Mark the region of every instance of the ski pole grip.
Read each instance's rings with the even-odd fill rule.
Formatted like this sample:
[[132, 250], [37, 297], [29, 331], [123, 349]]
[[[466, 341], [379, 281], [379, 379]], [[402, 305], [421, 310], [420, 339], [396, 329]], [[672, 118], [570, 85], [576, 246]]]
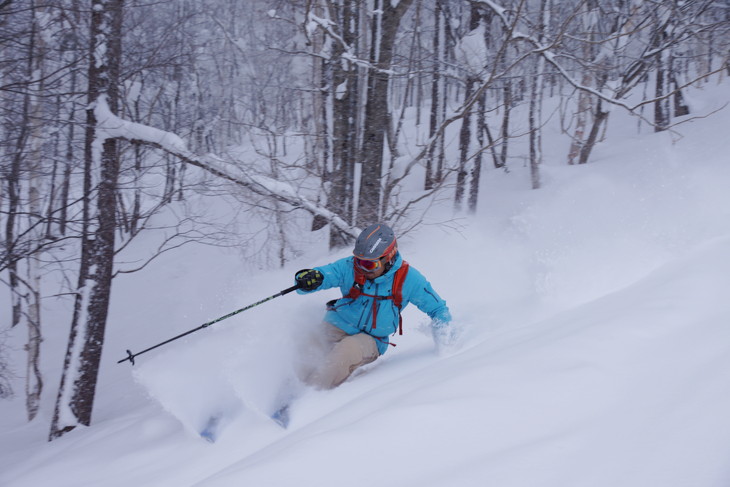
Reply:
[[300, 288], [301, 287], [299, 283], [297, 283], [297, 284], [280, 292], [280, 295], [284, 295], [296, 290]]

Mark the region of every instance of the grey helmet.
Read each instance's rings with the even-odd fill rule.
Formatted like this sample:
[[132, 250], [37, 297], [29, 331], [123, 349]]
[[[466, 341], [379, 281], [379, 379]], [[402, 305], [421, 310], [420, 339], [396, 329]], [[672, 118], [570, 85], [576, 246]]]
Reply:
[[383, 224], [373, 224], [364, 229], [358, 237], [356, 241], [353, 253], [356, 258], [366, 260], [375, 260], [383, 257], [387, 257], [387, 261], [391, 262], [397, 251], [397, 244], [394, 232], [391, 228]]

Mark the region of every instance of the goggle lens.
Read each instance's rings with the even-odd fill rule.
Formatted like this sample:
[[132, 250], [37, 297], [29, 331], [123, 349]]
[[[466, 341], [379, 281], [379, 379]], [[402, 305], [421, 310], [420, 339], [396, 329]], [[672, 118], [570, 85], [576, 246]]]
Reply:
[[380, 260], [367, 260], [355, 258], [355, 264], [361, 269], [365, 271], [370, 272], [374, 271], [380, 268], [381, 264]]

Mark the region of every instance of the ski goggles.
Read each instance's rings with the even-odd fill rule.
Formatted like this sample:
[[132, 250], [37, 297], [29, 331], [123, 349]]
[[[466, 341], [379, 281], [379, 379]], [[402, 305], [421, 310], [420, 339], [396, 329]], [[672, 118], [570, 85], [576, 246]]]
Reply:
[[383, 265], [381, 259], [373, 260], [367, 260], [358, 258], [354, 258], [354, 262], [357, 267], [361, 270], [369, 273], [376, 271]]

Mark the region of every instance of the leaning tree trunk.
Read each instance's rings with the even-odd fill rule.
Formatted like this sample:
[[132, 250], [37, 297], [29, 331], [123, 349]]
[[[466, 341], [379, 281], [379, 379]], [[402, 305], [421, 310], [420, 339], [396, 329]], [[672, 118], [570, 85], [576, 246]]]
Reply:
[[[578, 163], [580, 154], [585, 142], [585, 133], [589, 117], [592, 109], [591, 96], [587, 91], [580, 91], [578, 95], [578, 103], [575, 115], [576, 125], [568, 156], [568, 164], [571, 165]], [[588, 69], [584, 70], [581, 82], [584, 86], [591, 86], [592, 78], [591, 74]]]
[[581, 149], [578, 164], [584, 164], [588, 162], [590, 155], [597, 142], [600, 131], [608, 118], [610, 111], [604, 111], [602, 107], [602, 100], [598, 98], [595, 109], [593, 125], [586, 140]]
[[[116, 139], [103, 139], [98, 126], [95, 110], [107, 105], [113, 113], [117, 112], [119, 67], [121, 56], [121, 29], [123, 0], [92, 0], [91, 16], [90, 57], [87, 121], [85, 150], [86, 168], [84, 221], [85, 225], [76, 301], [61, 383], [56, 402], [49, 440], [59, 437], [80, 425], [90, 425], [111, 291], [116, 223], [116, 196], [119, 167], [117, 144]], [[90, 195], [92, 174], [97, 177], [93, 201]], [[98, 142], [103, 142], [100, 150]]]

